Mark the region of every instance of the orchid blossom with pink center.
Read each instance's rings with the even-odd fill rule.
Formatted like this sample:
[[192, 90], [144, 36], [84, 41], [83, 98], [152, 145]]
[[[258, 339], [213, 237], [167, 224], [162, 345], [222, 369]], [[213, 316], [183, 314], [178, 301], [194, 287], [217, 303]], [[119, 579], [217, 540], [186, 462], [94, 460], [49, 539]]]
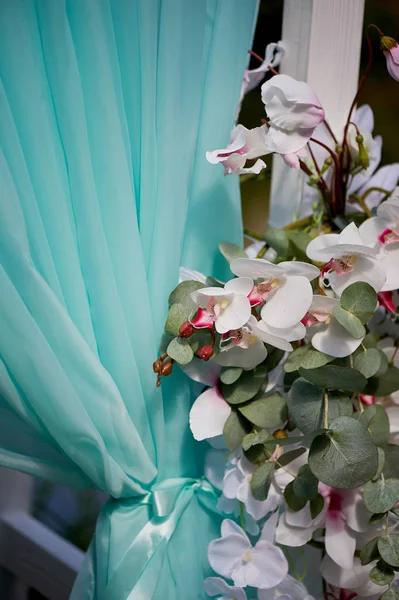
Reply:
[[266, 143], [269, 147], [271, 152], [275, 152], [281, 154], [287, 165], [294, 168], [300, 168], [299, 158], [306, 156], [305, 148], [315, 129], [324, 119], [325, 113], [316, 95], [307, 83], [298, 81], [287, 75], [276, 75], [262, 85], [262, 99], [268, 119], [268, 128], [266, 136]]
[[[266, 130], [265, 126], [254, 128], [249, 130], [242, 125], [237, 125], [231, 132], [230, 142], [226, 148], [214, 150], [206, 153], [207, 160], [212, 164], [216, 164], [221, 163], [225, 169], [225, 175], [233, 174], [258, 173], [267, 166], [259, 157], [269, 153], [268, 147], [265, 143]], [[245, 167], [247, 159], [257, 159], [253, 166]]]
[[361, 237], [367, 245], [377, 251], [377, 259], [386, 276], [386, 280], [382, 288], [376, 291], [389, 292], [399, 288], [399, 270], [398, 266], [399, 262], [399, 187], [397, 187], [390, 198], [381, 204], [377, 209], [377, 216], [368, 219], [361, 224], [359, 230]]
[[347, 286], [359, 281], [369, 283], [378, 293], [384, 287], [386, 276], [385, 271], [377, 258], [378, 250], [367, 245], [356, 225], [352, 222], [339, 234], [327, 234], [317, 237], [310, 242], [306, 250], [307, 256], [313, 261], [326, 263], [322, 270], [323, 275], [328, 277], [329, 285], [339, 297]]
[[245, 325], [249, 319], [251, 313], [251, 309], [249, 301], [247, 297], [253, 286], [252, 280], [248, 278], [238, 278], [228, 281], [224, 287], [225, 288], [215, 287], [202, 288], [193, 292], [191, 296], [193, 300], [199, 307], [196, 315], [191, 321], [192, 325], [197, 328], [206, 328], [213, 329], [214, 326], [217, 332], [221, 333], [225, 333], [231, 330], [238, 329]]
[[307, 327], [307, 333], [314, 348], [327, 355], [342, 358], [350, 355], [359, 347], [362, 342], [363, 338], [355, 338], [337, 321], [333, 315], [334, 308], [340, 304], [338, 300], [328, 296], [314, 295], [312, 301], [310, 308], [302, 321]]
[[381, 37], [381, 47], [383, 51], [386, 58], [387, 68], [389, 73], [393, 79], [399, 82], [399, 44], [394, 38], [386, 36]]

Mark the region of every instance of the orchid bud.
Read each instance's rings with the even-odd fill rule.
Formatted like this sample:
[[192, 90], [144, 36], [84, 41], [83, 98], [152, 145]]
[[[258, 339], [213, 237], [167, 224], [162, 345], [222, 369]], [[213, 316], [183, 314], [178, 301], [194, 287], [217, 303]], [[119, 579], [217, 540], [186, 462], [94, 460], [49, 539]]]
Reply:
[[159, 373], [161, 369], [162, 365], [162, 363], [159, 358], [153, 363], [153, 370], [155, 373]]
[[386, 36], [382, 36], [380, 41], [381, 45], [381, 49], [384, 53], [386, 58], [387, 64], [387, 69], [392, 78], [399, 82], [399, 44], [394, 38]]
[[190, 321], [186, 321], [180, 326], [179, 331], [179, 336], [183, 338], [188, 338], [192, 336], [195, 330], [195, 329], [191, 322]]
[[367, 150], [364, 145], [364, 140], [362, 135], [358, 134], [356, 137], [356, 141], [358, 145], [359, 151], [358, 160], [363, 169], [367, 169], [370, 165], [370, 161], [369, 156]]
[[163, 364], [161, 370], [161, 375], [164, 376], [169, 376], [172, 372], [173, 367], [173, 363], [169, 361]]
[[200, 358], [205, 361], [207, 361], [212, 357], [214, 353], [214, 349], [213, 346], [209, 345], [205, 345], [200, 348], [199, 349], [197, 353], [199, 358]]

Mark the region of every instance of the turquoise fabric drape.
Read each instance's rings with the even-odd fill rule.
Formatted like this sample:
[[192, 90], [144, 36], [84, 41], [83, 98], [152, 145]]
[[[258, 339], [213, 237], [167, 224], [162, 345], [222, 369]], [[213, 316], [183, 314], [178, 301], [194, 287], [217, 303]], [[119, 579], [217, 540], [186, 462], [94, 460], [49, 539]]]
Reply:
[[3, 0], [0, 4], [0, 301], [0, 464], [69, 485], [98, 487], [112, 496], [99, 517], [96, 533], [71, 597], [77, 600], [203, 599], [202, 580], [209, 572], [205, 550], [210, 539], [218, 535], [219, 522], [213, 489], [202, 478], [202, 449], [192, 438], [188, 428], [188, 412], [193, 399], [189, 381], [178, 371], [157, 390], [152, 367], [162, 332], [168, 294], [176, 284], [180, 263], [223, 278], [225, 266], [216, 258], [218, 240], [239, 242], [241, 231], [238, 182], [205, 162], [204, 151], [225, 145], [234, 117], [257, 8], [257, 0]]

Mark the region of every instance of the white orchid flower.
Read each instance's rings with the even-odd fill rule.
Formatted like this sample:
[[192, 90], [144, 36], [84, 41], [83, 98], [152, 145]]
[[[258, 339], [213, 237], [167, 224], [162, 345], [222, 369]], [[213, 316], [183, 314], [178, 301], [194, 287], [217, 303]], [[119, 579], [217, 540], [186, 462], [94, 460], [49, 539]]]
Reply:
[[[284, 330], [296, 327], [308, 310], [311, 304], [313, 294], [310, 281], [319, 275], [319, 270], [314, 266], [297, 261], [291, 262], [283, 262], [276, 265], [268, 261], [261, 259], [238, 258], [231, 263], [230, 267], [233, 273], [240, 278], [250, 278], [254, 280], [259, 280], [253, 287], [248, 296], [252, 306], [262, 305], [261, 316], [266, 328], [283, 331], [281, 337], [285, 337]], [[295, 337], [291, 339], [301, 339]]]
[[314, 519], [311, 518], [310, 509], [308, 504], [300, 511], [294, 512], [289, 509], [281, 516], [276, 533], [276, 542], [290, 546], [301, 546], [307, 543], [318, 528], [325, 527], [325, 545], [327, 554], [339, 565], [344, 568], [352, 568], [356, 545], [356, 535], [369, 529], [368, 521], [369, 515], [364, 505], [360, 490], [344, 489], [334, 489], [319, 482], [319, 491], [324, 497], [324, 507], [320, 514]]
[[214, 325], [218, 333], [225, 333], [231, 330], [239, 329], [247, 323], [251, 314], [251, 307], [247, 297], [253, 286], [252, 280], [248, 278], [238, 278], [228, 281], [224, 287], [214, 287], [202, 288], [191, 293], [191, 297], [195, 303], [199, 306], [198, 312], [191, 322], [196, 328], [208, 328], [213, 329]]
[[223, 434], [224, 425], [231, 411], [230, 407], [223, 397], [221, 393], [217, 387], [213, 387], [206, 390], [199, 395], [193, 404], [189, 414], [189, 418], [190, 428], [195, 439], [199, 441], [219, 436]]
[[247, 596], [244, 590], [240, 587], [234, 586], [230, 586], [226, 581], [221, 578], [217, 577], [209, 577], [204, 580], [203, 584], [205, 592], [208, 596], [218, 596], [218, 600], [247, 600]]
[[[361, 598], [364, 600], [378, 600], [387, 587], [377, 585], [369, 577], [372, 568], [376, 565], [376, 560], [367, 565], [362, 566], [359, 558], [355, 557], [352, 566], [348, 568], [343, 568], [333, 561], [329, 555], [327, 554], [322, 561], [321, 568], [321, 574], [326, 581], [339, 589], [343, 589], [351, 591], [355, 595], [350, 595], [349, 598]], [[397, 574], [396, 574], [394, 585], [398, 582]]]
[[307, 314], [302, 321], [306, 326], [314, 348], [330, 356], [341, 358], [351, 355], [360, 345], [364, 338], [355, 339], [333, 316], [333, 311], [335, 307], [340, 305], [339, 300], [326, 296], [314, 295], [311, 306]]
[[378, 293], [384, 286], [386, 275], [377, 259], [378, 251], [365, 245], [364, 241], [356, 225], [352, 222], [339, 234], [325, 234], [315, 238], [308, 244], [306, 252], [308, 257], [313, 261], [326, 263], [321, 270], [322, 276], [327, 276], [332, 289], [339, 297], [345, 288], [358, 281], [369, 283]]
[[[266, 144], [265, 145], [266, 130], [265, 126], [249, 129], [242, 125], [238, 125], [231, 131], [230, 142], [226, 148], [214, 150], [206, 153], [207, 160], [212, 164], [216, 164], [221, 163], [225, 169], [225, 176], [233, 173], [237, 174], [254, 173], [258, 174], [267, 165], [257, 157], [270, 153]], [[245, 167], [247, 159], [254, 159], [258, 158], [252, 167]]]
[[231, 330], [221, 336], [220, 348], [221, 352], [215, 356], [213, 360], [218, 364], [222, 366], [239, 367], [249, 370], [254, 368], [265, 360], [267, 356], [267, 350], [262, 341], [262, 337], [255, 317], [251, 315], [247, 323], [239, 329]]
[[276, 152], [280, 154], [288, 165], [295, 168], [299, 168], [299, 156], [303, 155], [304, 148], [312, 136], [315, 129], [320, 122], [324, 120], [324, 111], [316, 95], [307, 83], [298, 81], [287, 75], [276, 75], [262, 85], [262, 99], [264, 103], [267, 116], [269, 120], [266, 138], [266, 142], [271, 152]]
[[266, 522], [259, 541], [253, 546], [242, 528], [230, 519], [226, 519], [222, 522], [221, 531], [222, 537], [210, 542], [208, 549], [208, 560], [215, 572], [233, 581], [235, 586], [240, 587], [252, 586], [261, 589], [266, 589], [274, 587], [280, 583], [288, 574], [288, 563], [281, 549], [273, 544], [277, 513]]
[[315, 600], [313, 596], [309, 595], [307, 590], [303, 583], [288, 575], [282, 582], [275, 587], [268, 590], [258, 590], [258, 600]]
[[390, 199], [382, 203], [377, 209], [377, 216], [368, 219], [360, 225], [359, 230], [361, 236], [366, 244], [378, 251], [377, 257], [380, 265], [385, 272], [386, 276], [386, 280], [381, 290], [383, 292], [392, 291], [399, 288], [399, 187], [397, 187]]

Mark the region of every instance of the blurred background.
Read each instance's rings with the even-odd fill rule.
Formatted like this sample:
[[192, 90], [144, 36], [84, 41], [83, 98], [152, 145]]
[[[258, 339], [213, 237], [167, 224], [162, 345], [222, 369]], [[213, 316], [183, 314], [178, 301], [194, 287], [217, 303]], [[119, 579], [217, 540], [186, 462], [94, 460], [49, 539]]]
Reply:
[[[37, 479], [35, 487], [33, 513], [38, 519], [83, 550], [87, 549], [94, 530], [96, 520], [100, 507], [107, 497], [95, 490], [75, 491]], [[383, 138], [382, 164], [388, 164], [399, 160], [398, 142], [399, 132], [398, 121], [399, 97], [398, 84], [387, 74], [385, 57], [378, 50], [378, 36], [373, 34], [375, 53], [375, 62], [371, 75], [362, 95], [360, 104], [371, 104], [375, 118], [374, 134], [380, 134]], [[271, 159], [268, 167], [259, 178], [247, 180], [241, 183], [244, 226], [259, 232], [265, 231], [267, 224], [271, 169]], [[263, 57], [266, 45], [270, 42], [277, 42], [281, 37], [283, 0], [262, 0], [255, 35], [253, 50]], [[364, 24], [376, 23], [385, 34], [399, 39], [399, 0], [366, 0]], [[259, 126], [264, 115], [264, 111], [260, 96], [260, 86], [245, 97], [238, 121], [248, 127]], [[362, 48], [361, 73], [368, 59], [366, 36], [364, 27]], [[32, 590], [30, 600], [38, 600], [44, 598]], [[255, 68], [260, 63], [251, 57], [250, 68]]]

